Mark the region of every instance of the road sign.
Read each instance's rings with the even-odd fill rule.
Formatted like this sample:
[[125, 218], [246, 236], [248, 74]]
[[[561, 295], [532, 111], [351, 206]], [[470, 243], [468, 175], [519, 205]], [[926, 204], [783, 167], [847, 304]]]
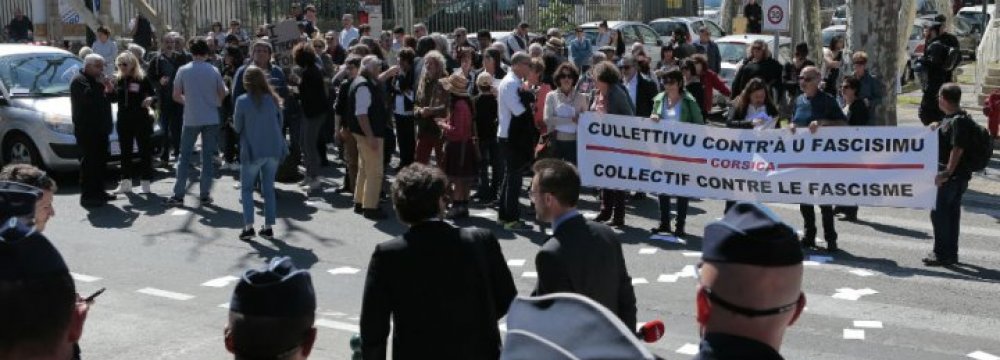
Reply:
[[763, 0], [762, 4], [762, 8], [764, 12], [764, 18], [762, 22], [762, 30], [766, 32], [771, 31], [789, 31], [789, 17], [791, 14], [789, 0]]

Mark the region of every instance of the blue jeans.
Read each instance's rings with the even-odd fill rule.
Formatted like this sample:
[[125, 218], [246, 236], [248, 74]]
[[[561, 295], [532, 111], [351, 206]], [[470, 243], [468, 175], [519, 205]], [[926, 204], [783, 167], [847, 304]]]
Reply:
[[195, 142], [200, 134], [202, 140], [201, 163], [202, 169], [200, 177], [200, 197], [204, 198], [209, 196], [214, 178], [214, 168], [213, 157], [216, 149], [219, 130], [219, 125], [204, 125], [202, 126], [184, 126], [181, 135], [181, 145], [180, 152], [176, 166], [176, 182], [174, 188], [174, 198], [182, 198], [186, 191], [188, 180], [188, 172], [190, 169], [190, 158], [194, 148]]
[[275, 178], [279, 162], [278, 158], [264, 158], [248, 163], [241, 163], [240, 179], [241, 185], [241, 199], [243, 210], [244, 226], [252, 226], [254, 223], [254, 208], [253, 193], [255, 182], [259, 179], [261, 184], [261, 188], [264, 199], [264, 209], [265, 225], [270, 226], [275, 224], [276, 211], [275, 186]]
[[969, 179], [952, 178], [938, 188], [937, 192], [935, 209], [930, 213], [934, 236], [934, 247], [933, 251], [939, 260], [958, 260], [958, 243], [960, 231], [960, 221], [962, 197], [968, 186]]

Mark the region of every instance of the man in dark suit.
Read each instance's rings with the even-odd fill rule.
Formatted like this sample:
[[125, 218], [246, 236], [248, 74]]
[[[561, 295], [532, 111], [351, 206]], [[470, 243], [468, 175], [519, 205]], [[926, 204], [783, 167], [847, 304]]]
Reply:
[[536, 208], [536, 216], [539, 220], [552, 223], [554, 234], [542, 247], [535, 259], [538, 279], [535, 295], [563, 292], [577, 293], [589, 297], [615, 313], [629, 329], [635, 329], [637, 308], [635, 295], [622, 253], [621, 245], [611, 228], [603, 224], [586, 220], [576, 209], [581, 184], [579, 174], [574, 166], [564, 161], [555, 159], [545, 159], [537, 162], [533, 168], [535, 175], [532, 181], [530, 195]]
[[109, 200], [113, 200], [115, 196], [106, 192], [104, 186], [109, 149], [109, 137], [113, 128], [110, 94], [112, 86], [111, 80], [103, 75], [105, 60], [100, 55], [92, 54], [84, 58], [85, 66], [74, 78], [70, 85], [72, 121], [74, 125], [74, 134], [82, 155], [80, 161], [80, 175], [81, 193], [80, 204], [84, 207], [91, 208], [105, 205]]
[[500, 354], [500, 336], [497, 321], [504, 316], [516, 293], [512, 277], [497, 240], [489, 231], [457, 228], [440, 220], [445, 207], [444, 195], [448, 183], [440, 169], [415, 162], [400, 171], [392, 188], [392, 198], [399, 220], [411, 227], [403, 236], [378, 245], [370, 261], [364, 292], [360, 323], [363, 357], [367, 359], [385, 359], [391, 318], [393, 322], [393, 354], [415, 359], [497, 359]]
[[624, 56], [622, 60], [622, 66], [623, 84], [627, 90], [629, 96], [635, 111], [635, 116], [639, 117], [648, 118], [652, 112], [654, 98], [657, 94], [657, 87], [654, 81], [648, 79], [641, 75], [638, 69], [637, 62], [633, 56], [629, 54]]

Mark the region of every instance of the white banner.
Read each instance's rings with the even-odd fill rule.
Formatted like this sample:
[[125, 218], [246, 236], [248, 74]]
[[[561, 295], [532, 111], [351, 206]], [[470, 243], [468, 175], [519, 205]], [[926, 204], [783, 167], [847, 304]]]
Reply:
[[825, 127], [812, 134], [806, 129], [799, 129], [794, 135], [787, 129], [757, 130], [741, 130], [594, 113], [581, 115], [578, 139], [579, 168], [584, 186], [627, 190], [690, 197], [764, 202], [874, 206], [930, 209], [935, 205], [936, 191], [934, 180], [937, 171], [938, 143], [937, 133], [921, 127]]

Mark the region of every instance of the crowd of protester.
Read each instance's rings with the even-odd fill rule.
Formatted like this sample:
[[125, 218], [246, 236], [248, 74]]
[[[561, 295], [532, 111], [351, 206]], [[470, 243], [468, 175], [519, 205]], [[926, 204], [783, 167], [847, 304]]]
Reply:
[[[227, 32], [216, 22], [209, 34], [186, 40], [174, 31], [164, 34], [158, 51], [146, 55], [143, 18], [133, 26], [135, 41], [120, 52], [108, 29], [99, 29], [97, 43], [80, 51], [84, 66], [71, 84], [73, 121], [81, 150], [81, 206], [97, 207], [133, 190], [133, 180], [139, 180], [142, 193], [150, 193], [155, 165], [173, 169], [177, 180], [164, 204], [183, 206], [191, 169], [200, 166], [199, 204], [212, 204], [214, 168], [238, 176], [244, 223], [239, 239], [271, 238], [278, 211], [274, 182], [298, 182], [305, 194], [314, 194], [332, 182], [322, 175], [333, 147], [346, 171], [338, 191], [353, 194], [354, 211], [370, 220], [386, 219], [381, 203], [390, 199], [397, 218], [409, 227], [404, 235], [376, 247], [368, 271], [361, 316], [364, 358], [385, 359], [390, 316], [394, 320], [393, 351], [417, 358], [498, 358], [501, 348], [496, 321], [505, 315], [517, 291], [499, 245], [491, 231], [461, 229], [442, 220], [467, 218], [474, 203], [498, 208], [498, 221], [505, 230], [529, 230], [520, 211], [525, 176], [532, 176], [527, 197], [536, 220], [554, 228], [536, 258], [539, 280], [534, 295], [572, 291], [587, 296], [608, 309], [630, 329], [636, 326], [636, 300], [614, 227], [625, 226], [627, 204], [647, 197], [616, 189], [600, 189], [600, 214], [588, 221], [576, 208], [583, 189], [577, 169], [577, 123], [585, 111], [639, 117], [660, 124], [675, 122], [706, 125], [716, 91], [733, 98], [723, 126], [741, 129], [806, 129], [814, 133], [828, 126], [869, 126], [882, 94], [877, 82], [866, 69], [868, 54], [855, 51], [850, 60], [854, 67], [845, 77], [832, 71], [844, 59], [836, 39], [821, 68], [810, 62], [806, 44], [796, 45], [794, 61], [781, 66], [762, 41], [753, 42], [731, 90], [719, 78], [719, 51], [705, 31], [695, 43], [683, 31], [661, 49], [661, 60], [654, 65], [642, 46], [630, 46], [603, 22], [593, 42], [577, 27], [567, 44], [558, 28], [530, 39], [528, 23], [519, 24], [509, 36], [494, 40], [488, 30], [477, 31], [474, 43], [465, 28], [455, 29], [451, 44], [445, 34], [429, 33], [423, 24], [372, 34], [366, 23], [355, 28], [353, 15], [344, 15], [338, 28], [322, 32], [313, 5], [303, 10], [292, 9], [302, 37], [291, 47], [291, 65], [280, 67], [268, 27], [251, 36], [233, 19]], [[760, 204], [727, 202], [724, 218], [706, 226], [697, 300], [703, 335], [701, 358], [779, 358], [781, 334], [805, 308], [802, 284], [802, 247], [816, 247], [815, 206], [801, 205], [805, 234], [800, 237]], [[51, 200], [57, 185], [38, 168], [14, 164], [0, 172], [0, 180], [27, 185], [37, 202], [27, 227], [8, 222], [2, 230], [0, 269], [0, 300], [17, 299], [3, 314], [25, 311], [0, 331], [0, 358], [49, 352], [75, 354], [88, 307], [95, 299], [76, 296], [65, 262], [40, 233], [54, 213]], [[314, 326], [315, 298], [308, 272], [296, 269], [289, 259], [277, 259], [265, 270], [249, 270], [234, 291], [225, 346], [239, 358], [307, 357], [317, 336]], [[941, 141], [938, 203], [933, 213], [935, 249], [924, 261], [928, 265], [956, 264], [960, 203], [971, 173], [961, 160], [971, 129], [957, 84], [941, 84], [937, 95]], [[651, 232], [685, 237], [689, 198], [659, 194], [660, 222]], [[112, 193], [105, 192], [108, 137], [115, 125], [124, 145], [120, 183]], [[819, 206], [827, 251], [838, 251], [835, 212], [857, 220], [858, 208]], [[160, 159], [153, 159], [153, 121], [168, 133]], [[264, 197], [264, 222], [259, 231], [254, 228], [254, 192]], [[782, 122], [777, 96], [792, 97], [789, 122]], [[445, 333], [464, 340], [457, 346], [439, 347], [434, 339]], [[443, 274], [453, 278], [434, 282], [448, 288], [428, 289], [421, 280]], [[743, 298], [748, 286], [766, 297]], [[112, 124], [111, 103], [118, 103], [117, 125]], [[413, 303], [402, 304], [392, 297], [413, 297]], [[392, 187], [383, 186], [394, 172]]]

